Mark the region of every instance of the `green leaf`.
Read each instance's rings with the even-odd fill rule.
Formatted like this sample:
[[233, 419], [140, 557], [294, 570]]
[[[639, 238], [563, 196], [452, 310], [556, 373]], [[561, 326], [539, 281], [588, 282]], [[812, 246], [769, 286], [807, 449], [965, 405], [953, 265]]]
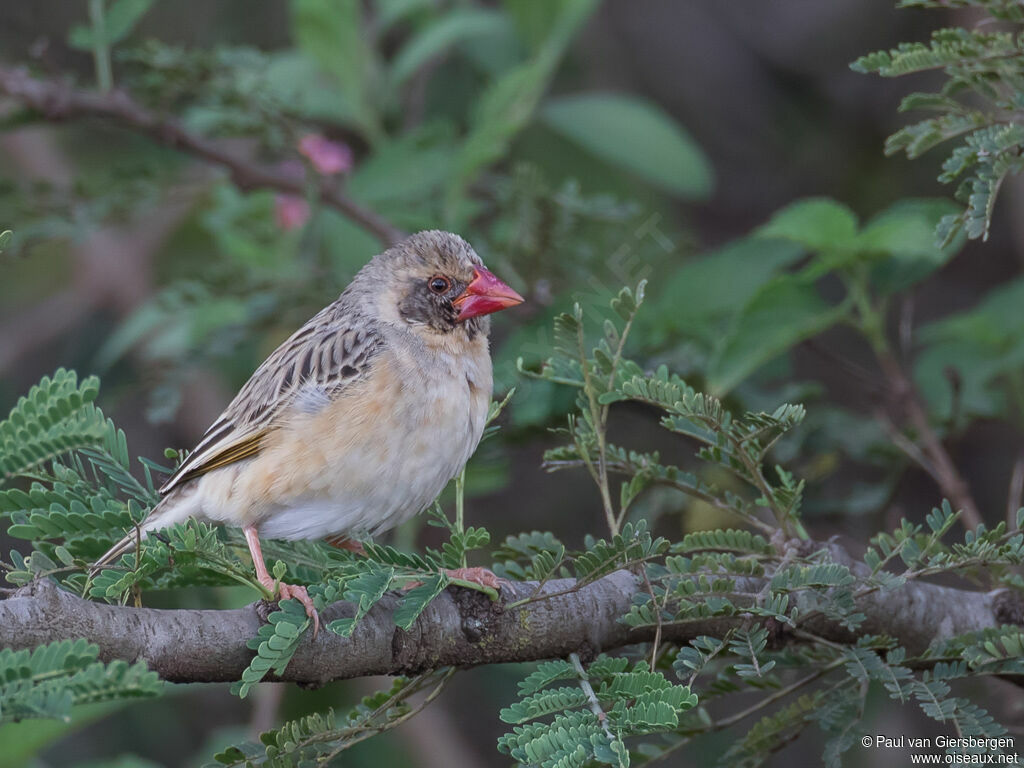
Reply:
[[1018, 278], [992, 291], [975, 309], [955, 314], [920, 328], [919, 339], [927, 344], [915, 362], [914, 377], [931, 409], [942, 418], [948, 419], [957, 414], [994, 415], [1002, 411], [1005, 395], [996, 384], [1004, 377], [1012, 375], [1024, 366], [1024, 314], [1019, 310], [1024, 304], [1024, 278]]
[[687, 199], [707, 199], [713, 188], [713, 173], [706, 156], [685, 130], [668, 115], [648, 101], [629, 96], [606, 93], [588, 93], [550, 99], [542, 108], [541, 117], [549, 127], [612, 165], [634, 173], [644, 180], [668, 192]]
[[513, 22], [519, 37], [530, 50], [535, 50], [543, 44], [552, 27], [556, 22], [561, 9], [558, 2], [538, 2], [534, 0], [503, 0], [502, 4], [504, 12]]
[[550, 29], [543, 45], [529, 61], [507, 72], [490, 85], [478, 101], [470, 130], [456, 158], [445, 197], [445, 218], [450, 227], [458, 228], [466, 215], [464, 191], [482, 169], [503, 156], [512, 140], [528, 123], [557, 65], [574, 34], [597, 5], [596, 0], [564, 0], [559, 5], [560, 13]]
[[[396, 208], [418, 203], [436, 193], [448, 177], [455, 152], [455, 147], [450, 137], [412, 134], [378, 145], [373, 153], [362, 162], [348, 180], [348, 191], [358, 200], [373, 205], [388, 203], [397, 203]], [[403, 178], [403, 183], [395, 184], [396, 178]]]
[[826, 198], [813, 198], [796, 202], [779, 211], [764, 225], [755, 232], [758, 237], [782, 238], [799, 244], [810, 250], [819, 252], [839, 248], [850, 248], [857, 233], [857, 219], [854, 213], [846, 206]]
[[358, 125], [360, 118], [356, 106], [338, 83], [312, 56], [297, 49], [288, 49], [283, 51], [267, 55], [267, 64], [258, 85], [260, 95], [303, 115], [308, 120], [345, 125]]
[[935, 230], [942, 218], [959, 210], [952, 202], [942, 199], [911, 199], [897, 202], [871, 220], [856, 237], [856, 246], [859, 250], [884, 257], [872, 268], [871, 283], [881, 293], [888, 294], [904, 290], [927, 277], [944, 265], [960, 251], [967, 238], [962, 234], [946, 244], [936, 243]]
[[382, 133], [370, 96], [372, 87], [371, 73], [376, 65], [373, 52], [364, 29], [360, 3], [356, 0], [293, 0], [291, 5], [293, 33], [300, 48], [314, 59], [323, 69], [334, 77], [344, 97], [349, 103], [358, 125], [371, 140], [376, 140]]
[[493, 34], [504, 34], [507, 30], [509, 21], [504, 15], [492, 10], [480, 8], [466, 8], [453, 10], [429, 24], [410, 39], [396, 56], [391, 67], [390, 76], [392, 87], [398, 87], [430, 60], [441, 55], [448, 49], [462, 40], [485, 38]]
[[153, 5], [154, 0], [116, 0], [106, 11], [105, 19], [106, 35], [108, 43], [115, 44], [129, 35], [141, 19]]
[[712, 359], [708, 375], [708, 390], [717, 396], [726, 394], [760, 367], [800, 342], [823, 331], [839, 320], [843, 309], [827, 304], [819, 295], [813, 284], [795, 276], [784, 275], [777, 278], [763, 287], [743, 309], [717, 355]]
[[409, 630], [429, 603], [443, 591], [449, 582], [448, 578], [444, 573], [440, 573], [427, 579], [420, 585], [408, 591], [401, 603], [395, 610], [393, 617], [395, 624], [403, 630]]
[[95, 377], [88, 377], [79, 384], [76, 373], [60, 368], [50, 377], [45, 377], [17, 402], [6, 420], [0, 422], [0, 483], [63, 454], [91, 447], [113, 446], [117, 441], [117, 430], [92, 403], [98, 394], [99, 380]]
[[350, 580], [346, 584], [345, 599], [357, 603], [357, 610], [354, 618], [339, 619], [328, 624], [328, 629], [344, 636], [350, 636], [356, 625], [366, 614], [384, 595], [388, 590], [394, 578], [395, 572], [394, 568], [385, 567], [370, 561], [366, 566], [367, 570]]
[[730, 321], [757, 292], [783, 269], [801, 257], [803, 249], [796, 244], [781, 240], [762, 240], [747, 238], [730, 243], [711, 253], [686, 263], [674, 270], [672, 276], [658, 289], [651, 311], [638, 315], [639, 332], [644, 338], [668, 331], [699, 339], [710, 348], [720, 340]]
[[[128, 36], [133, 30], [137, 24], [153, 5], [154, 0], [117, 0], [104, 11], [104, 43], [109, 44], [116, 44]], [[91, 51], [97, 44], [92, 27], [79, 25], [72, 28], [68, 36], [68, 42], [71, 47], [84, 51]]]
[[309, 626], [311, 622], [299, 600], [290, 599], [279, 603], [278, 610], [268, 615], [268, 623], [260, 626], [256, 637], [251, 639], [247, 644], [249, 648], [256, 650], [257, 654], [243, 672], [241, 681], [235, 684], [231, 690], [244, 699], [253, 686], [272, 670], [276, 674], [282, 674], [298, 647], [303, 633]]
[[155, 696], [162, 692], [163, 684], [155, 672], [148, 671], [144, 662], [132, 664], [118, 660], [105, 664], [95, 661], [99, 648], [85, 639], [56, 641], [30, 650], [13, 651], [9, 649], [0, 650], [0, 723], [31, 718], [52, 718], [68, 720], [73, 706], [117, 699]]

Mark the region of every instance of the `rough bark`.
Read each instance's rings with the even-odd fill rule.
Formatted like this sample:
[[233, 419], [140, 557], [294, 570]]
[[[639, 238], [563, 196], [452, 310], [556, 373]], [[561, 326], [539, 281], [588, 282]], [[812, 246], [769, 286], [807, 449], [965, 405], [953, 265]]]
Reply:
[[[575, 651], [587, 656], [653, 638], [653, 629], [634, 630], [618, 621], [642, 586], [630, 571], [618, 571], [572, 593], [553, 595], [573, 586], [570, 580], [552, 581], [542, 588], [549, 598], [510, 608], [504, 606], [534, 593], [535, 583], [506, 584], [498, 604], [478, 592], [452, 587], [430, 604], [409, 633], [395, 627], [390, 615], [398, 598], [389, 594], [368, 614], [348, 640], [325, 630], [314, 640], [307, 635], [281, 679], [313, 685], [365, 675], [412, 673], [450, 665], [460, 667], [561, 657]], [[112, 606], [83, 600], [47, 582], [39, 582], [0, 601], [0, 647], [27, 648], [60, 639], [86, 637], [100, 645], [102, 659], [144, 660], [165, 679], [177, 682], [237, 681], [252, 655], [245, 642], [256, 634], [260, 621], [260, 603], [235, 610], [168, 610]], [[912, 655], [922, 652], [933, 640], [1007, 623], [1022, 623], [1021, 605], [1002, 591], [980, 592], [912, 582], [896, 592], [867, 594], [858, 602], [867, 619], [859, 632], [893, 635]], [[681, 643], [702, 634], [719, 635], [744, 617], [663, 626], [662, 639]], [[819, 616], [801, 625], [804, 629], [840, 642], [850, 641], [851, 633]], [[353, 605], [339, 601], [323, 612], [324, 622], [353, 615]], [[799, 641], [782, 630], [778, 642]], [[757, 588], [759, 581], [751, 579], [744, 590]]]

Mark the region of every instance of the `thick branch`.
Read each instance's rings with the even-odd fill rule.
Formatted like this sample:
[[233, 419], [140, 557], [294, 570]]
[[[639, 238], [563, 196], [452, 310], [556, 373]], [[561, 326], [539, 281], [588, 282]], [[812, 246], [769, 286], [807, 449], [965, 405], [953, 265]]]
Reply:
[[[491, 603], [483, 594], [453, 587], [430, 604], [409, 633], [394, 627], [390, 614], [398, 598], [389, 595], [359, 624], [350, 640], [323, 630], [315, 641], [307, 636], [283, 676], [285, 680], [312, 684], [367, 675], [411, 673], [452, 665], [460, 667], [561, 657], [576, 651], [585, 656], [652, 639], [653, 628], [634, 630], [617, 621], [629, 609], [633, 596], [644, 588], [632, 573], [620, 570], [580, 590], [511, 608]], [[237, 681], [253, 655], [244, 643], [256, 634], [259, 625], [258, 604], [235, 610], [167, 610], [112, 606], [83, 600], [47, 582], [39, 582], [0, 602], [0, 647], [26, 648], [61, 639], [85, 637], [100, 645], [102, 659], [143, 659], [164, 678], [174, 682]], [[1019, 606], [1008, 606], [1005, 592], [982, 593], [911, 582], [896, 592], [870, 594], [858, 602], [867, 619], [859, 632], [892, 634], [913, 654], [921, 653], [933, 640], [1011, 622], [1021, 623]], [[663, 625], [662, 640], [684, 642], [703, 634], [718, 636], [744, 618], [717, 619]], [[808, 621], [803, 628], [840, 642], [850, 642], [852, 634], [819, 616]], [[513, 583], [502, 589], [503, 605], [533, 594], [535, 584]], [[324, 622], [353, 615], [352, 604], [336, 603], [323, 612]], [[572, 586], [571, 580], [557, 580], [544, 586], [544, 593], [561, 592]], [[742, 588], [756, 590], [760, 581], [750, 580]]]
[[[228, 151], [218, 144], [183, 128], [178, 121], [148, 110], [122, 91], [99, 93], [75, 89], [63, 82], [33, 78], [22, 68], [0, 67], [0, 91], [53, 121], [84, 117], [92, 117], [104, 119], [227, 170], [235, 184], [242, 189], [267, 188], [300, 196], [305, 194], [304, 182]], [[319, 187], [319, 196], [323, 203], [336, 209], [371, 232], [387, 246], [402, 239], [406, 235], [376, 213], [346, 196], [325, 180]]]

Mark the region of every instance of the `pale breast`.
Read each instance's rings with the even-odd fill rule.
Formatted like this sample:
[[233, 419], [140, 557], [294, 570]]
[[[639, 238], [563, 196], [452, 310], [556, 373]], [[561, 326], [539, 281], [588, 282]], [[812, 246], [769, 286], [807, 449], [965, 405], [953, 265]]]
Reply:
[[203, 506], [208, 518], [257, 523], [261, 535], [271, 538], [313, 538], [387, 530], [419, 512], [437, 496], [451, 478], [458, 474], [477, 446], [483, 430], [491, 394], [491, 364], [485, 341], [480, 354], [432, 354], [427, 357], [408, 351], [390, 349], [376, 358], [371, 375], [313, 414], [296, 410], [270, 438], [257, 457], [238, 464], [229, 478], [216, 471], [202, 481], [209, 486], [203, 494], [216, 503]]

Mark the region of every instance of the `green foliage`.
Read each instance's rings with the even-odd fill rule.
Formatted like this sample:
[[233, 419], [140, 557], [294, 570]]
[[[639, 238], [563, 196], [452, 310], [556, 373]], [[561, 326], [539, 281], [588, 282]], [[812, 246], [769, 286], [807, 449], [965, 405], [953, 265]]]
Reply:
[[240, 682], [233, 686], [232, 692], [244, 699], [254, 685], [264, 678], [267, 673], [272, 671], [278, 675], [282, 673], [297, 649], [303, 633], [312, 624], [299, 600], [287, 600], [279, 603], [279, 610], [268, 615], [267, 622], [259, 628], [257, 636], [247, 643], [248, 647], [257, 651], [247, 668], [243, 672]]
[[69, 452], [87, 447], [103, 445], [110, 437], [110, 426], [99, 410], [92, 405], [99, 391], [99, 380], [92, 376], [79, 383], [76, 373], [59, 368], [52, 377], [45, 377], [24, 396], [20, 398], [5, 420], [0, 423], [0, 466], [3, 481], [28, 472], [37, 466]]
[[104, 10], [102, 27], [95, 23], [90, 27], [79, 25], [72, 27], [68, 36], [68, 43], [73, 48], [88, 52], [97, 48], [117, 44], [129, 35], [137, 24], [153, 5], [154, 0], [115, 0]]
[[764, 717], [752, 726], [748, 732], [725, 752], [720, 760], [719, 765], [738, 766], [742, 768], [761, 765], [765, 756], [774, 752], [797, 737], [810, 724], [811, 716], [820, 704], [821, 695], [804, 695], [769, 716]]
[[148, 671], [143, 661], [131, 664], [118, 660], [106, 664], [96, 661], [100, 648], [84, 639], [53, 642], [30, 650], [14, 651], [0, 648], [0, 723], [31, 718], [52, 718], [69, 720], [74, 706], [121, 698], [151, 697], [161, 694], [164, 686], [155, 673]]
[[495, 563], [494, 572], [504, 577], [519, 580], [533, 580], [544, 582], [556, 575], [568, 576], [568, 572], [563, 566], [566, 556], [566, 546], [549, 532], [534, 531], [529, 534], [525, 533], [507, 537], [503, 545], [494, 552]]
[[713, 174], [702, 153], [690, 137], [665, 114], [646, 102], [625, 96], [587, 93], [549, 100], [542, 112], [542, 120], [553, 129], [610, 163], [619, 165], [656, 185], [684, 198], [706, 198], [711, 192]]
[[[411, 678], [397, 677], [390, 688], [365, 697], [343, 717], [338, 718], [332, 710], [303, 717], [261, 734], [259, 744], [245, 742], [231, 746], [215, 755], [214, 762], [207, 764], [207, 768], [218, 766], [295, 766], [324, 763], [363, 740], [401, 724], [440, 694], [451, 675], [451, 671], [443, 671]], [[415, 705], [409, 703], [409, 697], [432, 686], [423, 701]]]
[[[1016, 278], [996, 288], [974, 308], [952, 314], [920, 328], [920, 339], [926, 345], [915, 366], [915, 380], [937, 416], [959, 430], [971, 417], [997, 417], [1015, 407], [1024, 355], [1024, 326], [1019, 309], [1024, 298], [1024, 279]], [[952, 369], [957, 372], [957, 383], [953, 385], [943, 372]]]
[[481, 95], [471, 117], [471, 127], [455, 159], [454, 173], [447, 186], [445, 204], [446, 221], [457, 230], [465, 220], [463, 196], [468, 186], [483, 168], [497, 160], [506, 152], [513, 137], [526, 126], [542, 96], [566, 47], [576, 31], [597, 5], [595, 0], [567, 0], [557, 6], [558, 11], [549, 28], [548, 34], [531, 58], [502, 74]]
[[672, 546], [672, 552], [692, 552], [702, 550], [729, 551], [745, 554], [754, 554], [771, 555], [775, 553], [774, 549], [764, 537], [747, 531], [730, 529], [723, 530], [696, 531], [686, 535], [681, 542]]
[[[781, 524], [801, 530], [798, 517], [804, 485], [777, 465], [770, 474], [763, 464], [774, 444], [803, 420], [803, 407], [783, 404], [772, 413], [750, 412], [739, 418], [726, 410], [719, 399], [699, 392], [662, 365], [654, 374], [645, 374], [637, 363], [622, 357], [623, 345], [645, 291], [642, 283], [635, 293], [624, 289], [613, 302], [613, 308], [622, 318], [621, 329], [611, 321], [605, 323], [599, 345], [587, 350], [582, 311], [578, 304], [572, 315], [564, 314], [555, 319], [555, 356], [547, 361], [538, 377], [580, 388], [580, 415], [568, 421], [571, 444], [545, 453], [546, 464], [551, 470], [585, 465], [601, 488], [608, 518], [616, 520], [613, 532], [628, 511], [629, 504], [647, 484], [662, 482], [735, 513], [767, 531], [758, 509], [767, 507]], [[602, 435], [610, 404], [627, 400], [652, 405], [664, 411], [661, 423], [663, 427], [702, 443], [699, 458], [720, 465], [752, 488], [756, 495], [745, 501], [733, 494], [719, 494], [677, 468], [659, 465], [656, 457], [629, 453], [605, 442]], [[618, 513], [612, 511], [607, 478], [608, 471], [624, 471], [633, 476]]]
[[635, 524], [626, 523], [621, 532], [616, 534], [609, 540], [596, 540], [589, 536], [585, 543], [585, 550], [576, 557], [574, 563], [575, 575], [578, 583], [585, 584], [593, 581], [613, 571], [635, 564], [639, 564], [663, 554], [668, 548], [669, 542], [662, 537], [654, 538], [647, 530], [646, 520]]
[[[645, 671], [642, 665], [627, 672], [627, 660], [600, 656], [585, 671], [576, 658], [573, 663], [563, 661], [546, 663], [520, 683], [521, 700], [500, 711], [502, 721], [518, 726], [498, 740], [498, 750], [521, 763], [547, 768], [599, 764], [629, 766], [629, 753], [624, 740], [632, 736], [670, 732], [679, 726], [681, 715], [696, 705], [697, 697], [686, 687], [673, 684], [659, 673]], [[557, 680], [577, 678], [578, 687], [548, 687]]]
[[[141, 484], [132, 474], [125, 436], [92, 403], [99, 391], [95, 377], [79, 385], [75, 374], [62, 370], [44, 380], [16, 404], [11, 417], [0, 425], [0, 433], [9, 435], [5, 466], [33, 480], [28, 490], [15, 487], [0, 492], [0, 513], [9, 521], [8, 534], [30, 543], [33, 549], [27, 556], [15, 550], [5, 567], [7, 581], [20, 586], [39, 578], [55, 578], [74, 591], [112, 602], [124, 603], [141, 591], [185, 585], [242, 583], [261, 590], [248, 563], [240, 557], [241, 537], [193, 520], [140, 539], [139, 549], [87, 579], [88, 564], [140, 521], [157, 498], [150, 471], [165, 469], [149, 461], [142, 461], [146, 482]], [[451, 581], [440, 569], [464, 566], [466, 553], [487, 545], [490, 537], [486, 529], [462, 526], [461, 513], [452, 522], [437, 508], [436, 521], [450, 533], [440, 552], [431, 550], [422, 556], [367, 542], [370, 559], [352, 559], [321, 543], [267, 544], [265, 552], [283, 557], [274, 568], [275, 578], [318, 583], [311, 590], [321, 607], [342, 597], [357, 605], [355, 617], [331, 622], [327, 627], [346, 636], [391, 587], [408, 585], [391, 617], [406, 631]], [[248, 645], [257, 653], [233, 690], [243, 698], [269, 671], [281, 675], [311, 622], [297, 600], [283, 601]], [[460, 481], [456, 504], [460, 511], [463, 504]], [[123, 675], [120, 667], [111, 666], [110, 676]], [[134, 685], [133, 672], [125, 678], [125, 686]], [[53, 459], [49, 471], [37, 466]], [[492, 408], [492, 419], [500, 413], [500, 405]]]
[[[938, 145], [955, 139], [960, 142], [945, 160], [939, 181], [958, 184], [955, 197], [966, 206], [961, 213], [947, 215], [936, 230], [939, 240], [948, 242], [963, 229], [969, 238], [987, 238], [999, 189], [1008, 176], [1019, 174], [1024, 167], [1019, 156], [1024, 140], [1024, 128], [1014, 123], [1023, 91], [1021, 76], [1024, 66], [1024, 51], [1019, 26], [1024, 20], [1018, 5], [1000, 0], [974, 0], [954, 5], [975, 5], [1011, 27], [1006, 30], [947, 28], [934, 31], [928, 43], [902, 43], [896, 48], [864, 55], [850, 66], [856, 71], [894, 77], [941, 69], [946, 81], [938, 92], [912, 93], [903, 100], [900, 111], [927, 110], [935, 115], [903, 128], [888, 138], [885, 148], [887, 155], [903, 151], [912, 159]], [[904, 7], [949, 7], [943, 4], [923, 0], [900, 3]]]
[[[750, 764], [812, 724], [826, 735], [825, 762], [834, 766], [858, 739], [865, 690], [877, 684], [896, 702], [917, 704], [930, 717], [977, 735], [1003, 732], [987, 712], [952, 692], [951, 681], [973, 674], [1020, 674], [1023, 643], [1017, 627], [955, 639], [915, 660], [888, 638], [863, 637], [853, 646], [815, 640], [805, 622], [819, 614], [856, 632], [863, 620], [856, 600], [874, 590], [895, 590], [911, 579], [955, 572], [1016, 585], [1015, 567], [1024, 563], [1024, 537], [1004, 524], [966, 532], [961, 541], [949, 540], [958, 516], [946, 502], [917, 524], [903, 521], [893, 533], [876, 535], [860, 567], [832, 562], [828, 548], [800, 545], [776, 533], [788, 529], [800, 537], [804, 482], [772, 458], [807, 415], [798, 404], [734, 414], [720, 399], [699, 391], [663, 366], [649, 372], [625, 355], [625, 344], [644, 298], [644, 285], [614, 295], [595, 344], [583, 309], [556, 318], [555, 355], [535, 376], [575, 390], [577, 411], [568, 422], [569, 443], [548, 453], [548, 468], [585, 467], [597, 485], [609, 528], [607, 537], [586, 536], [582, 550], [573, 552], [549, 532], [512, 535], [493, 553], [499, 573], [514, 579], [572, 579], [570, 592], [622, 569], [632, 569], [646, 586], [620, 621], [634, 629], [661, 632], [667, 626], [719, 618], [733, 622], [719, 637], [701, 635], [686, 646], [653, 648], [649, 664], [602, 656], [585, 671], [577, 659], [542, 663], [520, 683], [520, 699], [500, 713], [514, 728], [499, 741], [499, 750], [526, 765], [628, 765], [632, 755], [673, 749], [720, 725], [697, 704], [696, 690], [706, 699], [767, 690], [797, 697], [763, 719], [728, 751], [728, 763]], [[66, 435], [80, 423], [84, 409], [98, 426], [90, 441], [60, 443], [47, 468], [29, 463], [30, 486], [0, 492], [0, 506], [14, 534], [32, 546], [30, 554], [12, 553], [6, 578], [17, 585], [45, 576], [98, 599], [122, 603], [144, 590], [194, 584], [255, 584], [239, 535], [192, 521], [146, 537], [140, 549], [86, 581], [81, 567], [141, 518], [156, 496], [150, 472], [160, 466], [144, 461], [145, 483], [133, 478], [124, 435], [94, 409], [95, 381], [87, 403], [73, 374], [57, 372], [14, 408], [24, 434]], [[442, 570], [463, 567], [474, 552], [491, 544], [486, 529], [465, 526], [464, 478], [455, 483], [455, 517], [436, 504], [428, 520], [447, 534], [440, 547], [418, 554], [366, 541], [367, 559], [314, 542], [265, 542], [276, 578], [307, 584], [319, 609], [343, 598], [353, 606], [350, 616], [330, 622], [325, 629], [351, 637], [365, 617], [385, 600], [395, 625], [408, 631], [451, 580]], [[451, 671], [414, 678], [364, 702], [341, 722], [331, 714], [306, 716], [263, 736], [262, 745], [240, 744], [217, 755], [221, 764], [288, 765], [328, 758], [414, 714], [406, 698], [430, 685], [437, 694]], [[18, 685], [0, 695], [0, 712], [63, 716], [74, 702], [156, 693], [155, 679], [140, 666], [95, 664], [95, 650], [82, 647], [55, 660], [31, 686], [21, 670]], [[718, 473], [714, 482], [648, 454], [609, 444], [605, 438], [610, 410], [625, 402], [639, 403], [657, 410], [663, 428], [697, 446], [696, 460]], [[691, 532], [676, 542], [653, 535], [644, 516], [633, 516], [649, 490], [661, 486], [733, 515], [766, 534], [734, 529]], [[298, 601], [284, 601], [249, 643], [255, 655], [233, 690], [243, 697], [269, 673], [282, 674], [311, 622]], [[772, 642], [777, 626], [802, 633], [811, 645], [797, 650]], [[819, 204], [799, 208], [795, 218], [837, 217], [835, 208]], [[788, 237], [787, 216], [779, 216], [761, 237]], [[626, 476], [615, 504], [610, 475]], [[27, 651], [7, 666], [32, 669]], [[662, 671], [670, 668], [686, 686], [671, 683]], [[649, 740], [654, 735], [671, 736], [667, 748]], [[792, 668], [814, 671], [793, 681]], [[547, 599], [540, 591], [522, 603]]]
[[[931, 109], [932, 117], [895, 134], [886, 149], [915, 157], [943, 142], [956, 142], [940, 178], [957, 185], [964, 212], [944, 200], [903, 200], [865, 218], [840, 201], [813, 197], [784, 207], [749, 236], [702, 255], [682, 254], [683, 232], [659, 223], [675, 199], [704, 199], [714, 183], [709, 163], [685, 130], [654, 104], [632, 96], [574, 91], [561, 66], [597, 2], [509, 0], [499, 4], [305, 0], [289, 2], [291, 45], [189, 49], [134, 38], [152, 0], [88, 0], [89, 24], [69, 31], [71, 46], [92, 53], [99, 91], [116, 86], [203, 139], [241, 139], [269, 169], [302, 158], [308, 221], [289, 231], [274, 218], [281, 200], [269, 189], [241, 189], [225, 176], [206, 186], [180, 235], [188, 241], [160, 271], [167, 284], [108, 339], [98, 358], [102, 369], [135, 361], [154, 375], [151, 415], [168, 419], [195, 367], [215, 365], [238, 384], [272, 344], [327, 301], [380, 246], [377, 236], [322, 203], [321, 190], [340, 189], [402, 230], [444, 225], [465, 233], [489, 263], [529, 294], [534, 315], [494, 335], [498, 389], [511, 385], [513, 356], [529, 374], [511, 417], [516, 428], [546, 426], [570, 410], [546, 469], [583, 468], [593, 481], [606, 526], [574, 550], [548, 531], [513, 533], [493, 549], [487, 529], [465, 525], [467, 486], [479, 481], [476, 467], [454, 485], [454, 515], [437, 504], [427, 518], [443, 535], [421, 552], [367, 540], [363, 559], [316, 542], [264, 542], [276, 578], [307, 585], [319, 609], [343, 599], [351, 608], [323, 629], [351, 638], [372, 612], [409, 631], [453, 580], [441, 571], [491, 559], [503, 578], [560, 583], [563, 596], [623, 569], [644, 586], [620, 624], [648, 639], [623, 658], [601, 656], [584, 670], [577, 658], [537, 663], [501, 716], [512, 728], [498, 744], [507, 757], [528, 765], [619, 765], [667, 754], [706, 734], [733, 728], [721, 765], [756, 765], [812, 725], [824, 734], [824, 764], [837, 766], [863, 733], [868, 693], [875, 690], [963, 734], [1001, 734], [991, 715], [962, 696], [961, 679], [1024, 673], [1020, 628], [1011, 626], [941, 641], [916, 658], [890, 637], [867, 636], [847, 644], [813, 634], [822, 618], [863, 636], [862, 597], [935, 576], [1024, 590], [1022, 520], [953, 534], [960, 519], [949, 502], [873, 538], [862, 563], [834, 563], [829, 548], [810, 544], [806, 519], [824, 512], [875, 511], [893, 492], [918, 449], [964, 430], [975, 418], [1019, 418], [1024, 340], [1019, 279], [960, 312], [937, 319], [897, 348], [889, 338], [894, 304], [956, 256], [966, 238], [986, 235], [1000, 183], [1020, 170], [1020, 7], [1013, 0], [903, 0], [901, 7], [976, 7], [1008, 25], [936, 31], [931, 40], [864, 57], [854, 67], [888, 76], [940, 69], [947, 80], [938, 93], [908, 95], [902, 109]], [[23, 397], [0, 427], [0, 513], [19, 548], [1, 566], [16, 587], [44, 577], [93, 599], [125, 604], [155, 590], [245, 584], [262, 596], [239, 533], [192, 521], [149, 536], [138, 550], [87, 579], [86, 567], [115, 540], [131, 532], [156, 500], [151, 461], [130, 462], [125, 436], [94, 407], [98, 382], [60, 370]], [[76, 181], [74, 189], [0, 189], [19, 223], [17, 238], [0, 232], [0, 248], [18, 253], [36, 239], [69, 238], [163, 198], [181, 168], [164, 153], [118, 145], [119, 161]], [[218, 764], [287, 766], [327, 763], [347, 748], [404, 722], [442, 690], [450, 669], [398, 681], [345, 714], [309, 714], [217, 755]], [[78, 701], [159, 693], [160, 685], [142, 666], [98, 665], [94, 649], [79, 642], [0, 656], [0, 717], [64, 717]], [[927, 414], [913, 425], [828, 406], [818, 386], [792, 379], [792, 352], [830, 344], [823, 332], [851, 328], [886, 375], [908, 359]], [[285, 600], [250, 642], [253, 659], [234, 690], [244, 697], [267, 673], [283, 673], [310, 623], [300, 605]], [[296, 147], [311, 131], [350, 145], [354, 166], [325, 179]], [[635, 444], [639, 432], [608, 427], [621, 411], [625, 422], [653, 413], [666, 431], [660, 452]], [[852, 489], [825, 481], [850, 458], [882, 478]], [[693, 624], [706, 633], [680, 645], [665, 638]], [[557, 314], [570, 290], [580, 298], [571, 313]], [[724, 697], [743, 697], [732, 709], [705, 706]], [[605, 285], [637, 284], [614, 295]], [[541, 589], [520, 604], [548, 599]]]
[[[969, 665], [937, 660], [961, 656], [993, 672], [1017, 669], [1022, 645], [1016, 630], [939, 650], [922, 673], [903, 649], [887, 639], [866, 636], [850, 647], [828, 642], [801, 651], [773, 647], [773, 631], [780, 625], [813, 641], [805, 628], [809, 618], [821, 615], [857, 633], [864, 619], [857, 599], [875, 590], [897, 590], [908, 580], [943, 573], [986, 573], [997, 580], [1022, 559], [1022, 536], [1003, 525], [966, 532], [962, 543], [946, 543], [958, 516], [946, 501], [919, 525], [904, 521], [895, 533], [876, 535], [861, 567], [834, 562], [826, 548], [781, 544], [777, 531], [791, 525], [799, 536], [803, 482], [770, 457], [804, 420], [804, 408], [792, 404], [736, 416], [720, 399], [699, 391], [664, 366], [648, 372], [622, 354], [621, 340], [629, 334], [644, 290], [616, 296], [613, 319], [604, 321], [595, 346], [582, 308], [555, 318], [554, 355], [535, 376], [576, 389], [577, 411], [564, 432], [572, 442], [546, 453], [548, 469], [587, 468], [606, 504], [610, 504], [609, 473], [626, 474], [618, 510], [606, 515], [616, 543], [635, 535], [631, 522], [618, 523], [647, 488], [662, 485], [737, 516], [773, 538], [740, 529], [691, 532], [678, 542], [626, 554], [620, 544], [611, 560], [640, 562], [647, 594], [640, 594], [622, 621], [633, 628], [663, 631], [664, 627], [717, 618], [743, 618], [721, 637], [701, 635], [686, 646], [663, 651], [677, 677], [709, 698], [753, 690], [780, 689], [797, 697], [757, 724], [723, 756], [723, 764], [755, 765], [812, 724], [826, 735], [824, 762], [833, 767], [861, 738], [866, 690], [876, 684], [902, 704], [918, 702], [929, 716], [982, 732], [997, 733], [1001, 727], [967, 700], [953, 697], [945, 680], [965, 676]], [[922, 275], [921, 263], [940, 264], [951, 255], [930, 242], [935, 207], [895, 207], [862, 228], [847, 210], [828, 201], [809, 201], [779, 214], [757, 235], [762, 238], [786, 238], [819, 253], [804, 269], [821, 274], [835, 270], [848, 276], [852, 287], [897, 279], [898, 271], [876, 269], [903, 254], [916, 265], [897, 280]], [[567, 661], [544, 664], [521, 685], [521, 701], [503, 711], [503, 719], [519, 725], [499, 746], [523, 764], [621, 764], [620, 752], [600, 753], [593, 746], [620, 736], [601, 734], [603, 720], [587, 711], [587, 689], [553, 684], [572, 679], [574, 668]], [[726, 489], [650, 454], [612, 445], [603, 440], [608, 408], [623, 402], [639, 402], [659, 410], [663, 427], [698, 446], [697, 459], [732, 480]], [[502, 554], [519, 575], [550, 574], [558, 545], [540, 534], [509, 539]], [[645, 744], [644, 755], [659, 755], [682, 746], [695, 735], [717, 727], [704, 711], [702, 718], [674, 727], [678, 740], [663, 748]], [[589, 578], [588, 564], [601, 561], [608, 542], [587, 541], [587, 552], [576, 556], [577, 584]], [[870, 338], [872, 310], [851, 301], [847, 308]], [[813, 673], [793, 682], [788, 670], [795, 666]], [[889, 570], [899, 560], [906, 571]]]

